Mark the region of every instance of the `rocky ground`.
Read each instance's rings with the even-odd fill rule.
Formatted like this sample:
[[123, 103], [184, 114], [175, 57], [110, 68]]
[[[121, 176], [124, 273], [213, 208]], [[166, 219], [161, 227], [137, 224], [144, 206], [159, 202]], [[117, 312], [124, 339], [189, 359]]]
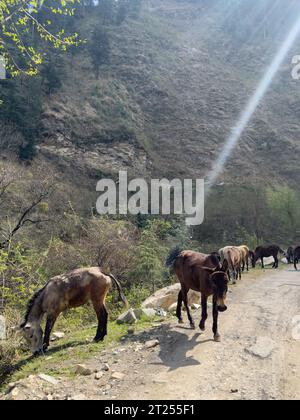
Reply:
[[[300, 289], [299, 274], [289, 269], [274, 271], [267, 268], [260, 278], [248, 273], [239, 285], [231, 290], [228, 301], [229, 311], [220, 315], [220, 331], [222, 335], [222, 343], [212, 342], [211, 323], [211, 315], [207, 323], [207, 330], [203, 335], [198, 331], [189, 330], [188, 326], [178, 325], [175, 318], [154, 322], [149, 331], [129, 334], [117, 348], [106, 349], [82, 365], [74, 365], [74, 376], [54, 378], [39, 372], [9, 386], [5, 395], [0, 398], [13, 400], [26, 399], [46, 400], [65, 399], [74, 400], [91, 399], [166, 399], [300, 399], [300, 319]], [[198, 320], [200, 312], [195, 310], [194, 315]]]

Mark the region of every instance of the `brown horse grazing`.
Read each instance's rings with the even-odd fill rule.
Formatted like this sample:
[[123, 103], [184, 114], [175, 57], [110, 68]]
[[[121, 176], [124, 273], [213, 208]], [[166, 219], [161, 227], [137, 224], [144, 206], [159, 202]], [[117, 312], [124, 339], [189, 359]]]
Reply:
[[229, 280], [230, 280], [231, 273], [233, 276], [233, 283], [235, 284], [239, 277], [240, 281], [241, 279], [241, 271], [242, 259], [242, 255], [239, 249], [239, 248], [232, 246], [228, 246], [219, 250], [220, 256], [221, 256], [221, 260], [222, 264], [225, 260], [228, 262]]
[[214, 255], [209, 255], [198, 253], [191, 251], [182, 251], [175, 248], [170, 254], [166, 262], [167, 266], [172, 266], [181, 284], [181, 290], [178, 295], [177, 312], [179, 323], [183, 323], [181, 311], [183, 301], [185, 306], [191, 327], [195, 329], [195, 325], [191, 315], [188, 303], [188, 293], [190, 289], [201, 293], [202, 315], [201, 321], [199, 327], [203, 332], [205, 329], [205, 323], [208, 317], [207, 310], [207, 303], [208, 297], [213, 296], [213, 332], [215, 341], [220, 341], [220, 336], [218, 332], [218, 313], [228, 310], [225, 302], [228, 290], [228, 278], [227, 274], [228, 266], [226, 260], [221, 268], [218, 258]]
[[250, 250], [246, 245], [243, 245], [238, 247], [239, 251], [240, 250], [242, 262], [242, 269], [243, 273], [245, 270], [245, 266], [247, 269], [247, 273], [249, 270], [249, 266]]
[[256, 264], [259, 259], [261, 259], [262, 267], [264, 270], [264, 258], [271, 257], [271, 255], [274, 259], [274, 263], [272, 267], [273, 268], [277, 269], [279, 265], [279, 261], [278, 256], [279, 253], [286, 255], [285, 253], [279, 246], [275, 245], [272, 245], [268, 246], [258, 246], [255, 250], [254, 254], [252, 257], [252, 264], [255, 269]]
[[300, 245], [298, 248], [297, 246], [294, 250], [293, 259], [294, 257], [294, 266], [296, 270], [298, 270], [297, 265], [299, 263], [300, 257]]
[[[127, 306], [127, 301], [123, 293], [120, 285], [116, 278], [111, 274], [107, 275], [103, 273], [99, 267], [93, 267], [75, 270], [70, 273], [52, 278], [46, 285], [33, 296], [29, 303], [25, 319], [21, 326], [25, 337], [34, 355], [46, 351], [49, 346], [51, 332], [58, 317], [65, 309], [81, 307], [89, 301], [91, 301], [94, 307], [98, 320], [98, 326], [97, 333], [94, 340], [98, 342], [104, 339], [107, 334], [107, 327], [108, 315], [105, 304], [105, 300], [113, 279], [117, 287], [120, 299]], [[43, 317], [46, 313], [46, 326], [44, 340], [41, 325]]]

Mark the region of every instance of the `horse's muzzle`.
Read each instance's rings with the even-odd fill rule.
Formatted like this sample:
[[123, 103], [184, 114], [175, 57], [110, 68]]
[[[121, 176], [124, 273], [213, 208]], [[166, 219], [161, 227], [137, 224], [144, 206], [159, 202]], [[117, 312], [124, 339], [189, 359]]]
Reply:
[[218, 306], [217, 308], [218, 312], [225, 312], [227, 310], [227, 306], [225, 305], [223, 306]]

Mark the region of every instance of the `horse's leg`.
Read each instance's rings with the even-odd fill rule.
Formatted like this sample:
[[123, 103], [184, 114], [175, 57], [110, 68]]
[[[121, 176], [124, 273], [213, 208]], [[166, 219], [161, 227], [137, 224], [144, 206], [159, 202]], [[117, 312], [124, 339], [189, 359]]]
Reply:
[[246, 271], [245, 270], [245, 264], [246, 266], [245, 261], [245, 259], [243, 259], [242, 264], [242, 272]]
[[53, 328], [57, 318], [57, 316], [52, 315], [48, 315], [47, 318], [45, 330], [45, 332], [43, 344], [43, 349], [45, 352], [48, 348], [50, 344], [50, 340], [51, 332]]
[[279, 261], [278, 254], [275, 258], [275, 268], [277, 269], [279, 266]]
[[94, 339], [95, 342], [103, 341], [104, 337], [108, 334], [107, 333], [108, 313], [104, 303], [102, 303], [97, 309], [98, 326], [96, 335]]
[[220, 334], [218, 332], [218, 313], [217, 304], [217, 300], [214, 296], [213, 301], [213, 329], [214, 339], [216, 342], [220, 342], [221, 338]]
[[202, 314], [202, 316], [201, 321], [199, 326], [201, 331], [205, 331], [205, 323], [208, 317], [207, 308], [207, 295], [206, 297], [203, 293], [201, 296]]
[[298, 270], [297, 266], [298, 260], [295, 256], [294, 259], [294, 264], [295, 270], [299, 271]]
[[246, 260], [246, 264], [247, 272], [249, 272], [249, 257], [247, 257]]
[[266, 268], [264, 266], [264, 259], [265, 258], [261, 257], [262, 267], [262, 269]]
[[188, 303], [188, 289], [187, 291], [186, 289], [182, 291], [183, 295], [183, 300], [187, 313], [188, 318], [191, 326], [194, 330], [195, 328], [195, 324], [191, 315], [190, 310]]
[[176, 314], [178, 319], [178, 322], [181, 324], [183, 324], [182, 314], [182, 310], [183, 294], [181, 289], [178, 295], [178, 298]]

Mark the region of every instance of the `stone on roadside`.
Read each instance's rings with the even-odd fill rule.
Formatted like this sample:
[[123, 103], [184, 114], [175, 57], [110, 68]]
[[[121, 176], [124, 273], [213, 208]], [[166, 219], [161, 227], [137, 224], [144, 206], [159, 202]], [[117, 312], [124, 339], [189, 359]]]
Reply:
[[103, 377], [104, 373], [102, 372], [98, 372], [96, 373], [95, 374], [95, 378], [94, 376], [95, 380], [99, 381], [97, 380], [99, 380]]
[[62, 339], [65, 337], [65, 333], [61, 332], [54, 332], [52, 335], [51, 341], [54, 341]]
[[154, 340], [150, 340], [146, 342], [144, 347], [146, 348], [144, 349], [150, 349], [155, 347], [159, 345], [160, 344], [159, 340], [155, 339]]
[[137, 322], [137, 318], [136, 317], [133, 309], [131, 308], [126, 312], [119, 316], [117, 320], [117, 324], [133, 324]]
[[92, 370], [87, 367], [86, 365], [82, 364], [77, 364], [76, 367], [75, 372], [77, 375], [88, 376], [92, 375]]
[[12, 389], [6, 397], [7, 400], [14, 401], [26, 400], [26, 397], [24, 393], [17, 387], [16, 387]]
[[38, 377], [39, 378], [44, 381], [50, 384], [55, 386], [59, 384], [59, 381], [51, 376], [44, 374], [39, 374]]
[[255, 345], [246, 349], [247, 352], [252, 355], [262, 359], [266, 359], [266, 358], [270, 357], [275, 348], [275, 342], [271, 339], [268, 337], [258, 337]]
[[191, 308], [193, 310], [199, 310], [201, 307], [201, 305], [196, 303], [192, 303]]
[[125, 378], [125, 374], [121, 373], [122, 372], [118, 372], [114, 371], [116, 372], [112, 372], [111, 379], [119, 380], [123, 380]]
[[141, 319], [144, 315], [147, 318], [154, 318], [156, 316], [156, 312], [155, 309], [151, 308], [139, 308], [141, 309], [136, 309], [135, 308], [134, 313], [137, 319]]
[[108, 371], [110, 370], [110, 367], [106, 362], [103, 366], [102, 370], [107, 372]]

